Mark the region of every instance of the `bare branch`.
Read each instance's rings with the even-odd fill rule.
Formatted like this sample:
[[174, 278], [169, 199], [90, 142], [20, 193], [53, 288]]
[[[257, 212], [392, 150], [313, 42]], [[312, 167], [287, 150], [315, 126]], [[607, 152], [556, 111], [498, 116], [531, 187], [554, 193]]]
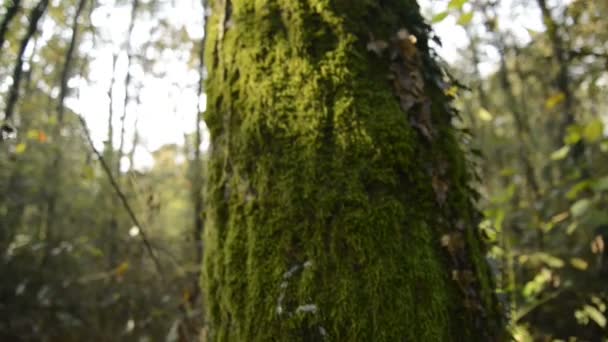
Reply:
[[139, 235], [147, 251], [154, 263], [157, 271], [163, 282], [165, 282], [164, 273], [160, 262], [157, 257], [149, 240], [146, 232], [127, 199], [125, 195], [120, 188], [114, 176], [110, 167], [105, 160], [103, 156], [95, 146], [92, 140], [91, 135], [85, 120], [81, 115], [77, 115], [83, 129], [83, 131], [91, 149], [97, 157], [107, 177], [134, 225], [139, 228], [140, 233]]

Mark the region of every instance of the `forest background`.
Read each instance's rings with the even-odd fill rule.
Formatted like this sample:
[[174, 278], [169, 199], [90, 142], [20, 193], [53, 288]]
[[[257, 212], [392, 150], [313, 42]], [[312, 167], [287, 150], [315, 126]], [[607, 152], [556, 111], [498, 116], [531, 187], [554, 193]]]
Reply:
[[[200, 115], [206, 104], [201, 80], [206, 77], [202, 55], [205, 16], [202, 3], [194, 0], [60, 0], [4, 0], [0, 9], [0, 107], [3, 113], [0, 157], [0, 338], [6, 339], [139, 340], [194, 340], [201, 325], [202, 309], [198, 282], [202, 252], [204, 164], [209, 136]], [[489, 247], [488, 260], [492, 267], [511, 333], [516, 341], [549, 340], [598, 341], [608, 337], [606, 311], [608, 214], [605, 210], [608, 187], [608, 140], [605, 136], [608, 77], [608, 4], [602, 1], [445, 0], [419, 2], [440, 38], [434, 45], [454, 79], [447, 92], [456, 99], [462, 119], [454, 123], [468, 134], [463, 142], [478, 170], [478, 206], [485, 216], [479, 225]]]

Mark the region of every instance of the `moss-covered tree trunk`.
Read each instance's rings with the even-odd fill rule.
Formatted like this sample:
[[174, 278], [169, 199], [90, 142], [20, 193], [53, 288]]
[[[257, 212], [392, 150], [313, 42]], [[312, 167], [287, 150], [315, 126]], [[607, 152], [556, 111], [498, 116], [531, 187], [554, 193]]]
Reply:
[[212, 14], [207, 26], [206, 64], [209, 72], [207, 84], [208, 107], [205, 118], [213, 139], [209, 161], [203, 282], [212, 341], [494, 341], [501, 326], [489, 275], [476, 229], [467, 165], [456, 131], [450, 124], [455, 114], [444, 91], [443, 75], [432, 60], [427, 43], [431, 31], [422, 20], [415, 0], [212, 0]]

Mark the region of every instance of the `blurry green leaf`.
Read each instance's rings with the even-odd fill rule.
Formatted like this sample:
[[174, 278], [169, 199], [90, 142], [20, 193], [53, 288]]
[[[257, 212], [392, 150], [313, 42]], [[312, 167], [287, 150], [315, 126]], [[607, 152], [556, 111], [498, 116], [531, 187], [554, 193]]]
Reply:
[[459, 86], [452, 86], [445, 90], [445, 94], [448, 96], [452, 97], [456, 97], [458, 93], [459, 88], [457, 87]]
[[602, 121], [598, 119], [596, 119], [585, 125], [583, 132], [583, 135], [586, 141], [592, 143], [596, 142], [602, 138], [603, 137], [603, 133], [604, 127]]
[[97, 257], [102, 257], [104, 254], [102, 250], [98, 248], [93, 245], [87, 245], [83, 248], [92, 256]]
[[27, 149], [27, 145], [24, 143], [20, 143], [15, 146], [15, 153], [19, 155], [19, 154], [23, 154], [26, 150]]
[[433, 22], [431, 23], [438, 23], [442, 21], [447, 17], [449, 13], [446, 11], [442, 12], [441, 12], [434, 16], [431, 21]]
[[590, 319], [597, 323], [600, 327], [604, 328], [606, 325], [606, 319], [602, 312], [590, 305], [585, 305], [584, 307], [584, 311]]
[[577, 143], [581, 140], [582, 136], [581, 131], [581, 127], [577, 125], [570, 125], [567, 129], [567, 133], [565, 137], [564, 138], [564, 143], [568, 145], [573, 145]]
[[567, 235], [571, 235], [578, 227], [578, 222], [572, 222], [566, 229], [566, 233]]
[[482, 107], [483, 108], [480, 108], [477, 114], [480, 119], [487, 122], [492, 120], [493, 118], [492, 114], [489, 111]]
[[594, 295], [592, 297], [591, 295], [591, 300], [597, 307], [601, 312], [605, 312], [606, 310], [606, 306], [605, 302], [599, 297]]
[[564, 101], [566, 97], [565, 94], [560, 92], [548, 98], [545, 103], [545, 106], [547, 110], [551, 110]]
[[552, 222], [543, 222], [545, 223], [541, 223], [540, 227], [541, 229], [545, 234], [551, 231], [555, 226], [556, 225]]
[[492, 227], [492, 221], [488, 219], [484, 219], [479, 225], [479, 228], [483, 235], [490, 243], [496, 241], [497, 234], [496, 230]]
[[585, 180], [585, 181], [578, 182], [578, 183], [571, 187], [569, 191], [566, 194], [566, 198], [573, 200], [577, 198], [581, 192], [587, 189], [589, 189], [592, 184], [593, 183], [589, 180]]
[[506, 177], [508, 177], [514, 175], [516, 172], [517, 171], [513, 168], [508, 167], [506, 168], [505, 168], [500, 171], [500, 175]]
[[39, 135], [39, 134], [38, 130], [34, 129], [29, 129], [26, 134], [27, 138], [33, 140], [37, 140]]
[[570, 264], [575, 268], [581, 270], [585, 270], [588, 268], [588, 264], [584, 259], [575, 257], [575, 258], [570, 259]]
[[583, 215], [590, 208], [592, 203], [591, 200], [587, 199], [583, 199], [576, 201], [570, 208], [571, 214], [572, 212], [573, 217], [579, 217]]
[[129, 263], [125, 261], [126, 262], [121, 263], [114, 271], [114, 272], [117, 277], [121, 277], [122, 276], [128, 271], [129, 267]]
[[608, 176], [607, 176], [600, 178], [593, 182], [591, 186], [593, 190], [599, 192], [608, 190]]
[[608, 212], [604, 208], [598, 209], [593, 207], [587, 211], [582, 218], [585, 225], [592, 227], [601, 225], [605, 225], [608, 220]]
[[522, 325], [515, 325], [512, 330], [512, 334], [514, 341], [519, 342], [530, 342], [534, 341], [534, 339], [529, 331], [526, 326]]
[[468, 2], [468, 0], [451, 0], [448, 5], [448, 8], [451, 9], [460, 9], [462, 8], [464, 4]]
[[460, 16], [457, 22], [458, 25], [465, 26], [469, 24], [472, 20], [474, 15], [474, 12], [471, 11], [463, 14]]
[[534, 296], [538, 294], [545, 288], [546, 284], [550, 281], [552, 276], [552, 272], [547, 268], [543, 268], [532, 280], [526, 283], [523, 289], [522, 293], [525, 297], [529, 298]]
[[566, 145], [559, 149], [553, 152], [550, 156], [551, 159], [554, 160], [561, 160], [567, 157], [568, 154], [570, 150], [570, 147]]
[[549, 254], [540, 252], [535, 255], [544, 263], [548, 266], [552, 268], [562, 268], [565, 264], [563, 260], [557, 257], [553, 256]]
[[583, 325], [587, 325], [589, 320], [588, 315], [582, 310], [576, 310], [575, 313], [575, 317], [577, 321], [577, 323]]

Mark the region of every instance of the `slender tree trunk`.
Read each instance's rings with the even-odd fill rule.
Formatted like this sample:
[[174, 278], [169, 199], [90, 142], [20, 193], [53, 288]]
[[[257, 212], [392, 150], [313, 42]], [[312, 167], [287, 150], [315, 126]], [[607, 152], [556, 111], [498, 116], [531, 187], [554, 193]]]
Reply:
[[45, 227], [46, 250], [43, 262], [47, 259], [51, 248], [57, 239], [55, 229], [57, 214], [57, 200], [61, 197], [60, 192], [62, 188], [61, 180], [62, 158], [62, 153], [61, 149], [63, 145], [61, 134], [61, 129], [63, 128], [65, 112], [65, 99], [68, 93], [68, 81], [73, 68], [74, 52], [78, 43], [79, 20], [88, 0], [79, 0], [71, 27], [72, 33], [69, 45], [66, 52], [63, 66], [59, 82], [60, 83], [59, 94], [57, 101], [57, 122], [53, 129], [52, 135], [55, 140], [53, 146], [54, 152], [51, 158], [51, 164], [47, 170], [48, 187], [47, 198], [47, 211]]
[[42, 17], [48, 6], [49, 0], [40, 0], [32, 10], [29, 16], [29, 23], [25, 34], [21, 41], [19, 50], [14, 68], [12, 77], [13, 81], [6, 102], [5, 115], [4, 119], [7, 121], [12, 118], [17, 101], [19, 97], [20, 86], [23, 70], [23, 58], [28, 44], [36, 32], [38, 25], [38, 23]]
[[113, 140], [114, 136], [113, 126], [114, 114], [114, 99], [113, 92], [114, 86], [116, 82], [116, 68], [118, 57], [116, 54], [113, 54], [112, 70], [110, 82], [107, 92], [108, 97], [109, 101], [108, 111], [107, 132], [108, 132], [106, 146], [104, 150], [104, 157], [110, 165], [112, 167], [114, 160], [113, 156], [114, 152], [114, 144]]
[[20, 7], [20, 0], [11, 1], [1, 22], [0, 23], [0, 58], [2, 55], [2, 49], [4, 42], [6, 39], [6, 35], [9, 26], [12, 21], [19, 11]]
[[[563, 113], [563, 117], [561, 121], [558, 125], [558, 135], [555, 137], [556, 141], [556, 147], [561, 147], [563, 144], [563, 138], [566, 136], [568, 127], [576, 123], [575, 110], [575, 98], [572, 92], [571, 87], [572, 80], [570, 76], [570, 65], [571, 59], [570, 52], [559, 30], [558, 24], [553, 17], [549, 8], [545, 0], [536, 0], [541, 11], [543, 20], [550, 40], [554, 59], [557, 64], [558, 73], [555, 79], [556, 86], [560, 93], [564, 95]], [[582, 165], [581, 160], [584, 154], [585, 148], [584, 142], [582, 140], [573, 146], [573, 151], [570, 156], [572, 166], [580, 168], [584, 178], [589, 176], [589, 171], [587, 167]]]
[[[199, 66], [198, 70], [199, 74], [199, 82], [197, 108], [196, 126], [194, 146], [194, 157], [193, 164], [194, 166], [192, 175], [193, 179], [192, 197], [194, 204], [193, 237], [195, 245], [195, 256], [197, 264], [201, 265], [203, 258], [203, 247], [202, 236], [204, 227], [203, 214], [203, 196], [202, 192], [204, 179], [202, 174], [203, 168], [201, 152], [202, 136], [202, 131], [201, 124], [203, 120], [202, 115], [201, 100], [204, 90], [204, 68], [205, 36], [201, 40], [199, 48]], [[207, 0], [202, 0], [203, 14], [203, 21], [206, 22], [205, 8]], [[197, 273], [196, 284], [198, 284], [200, 273]]]
[[121, 123], [121, 128], [119, 145], [117, 151], [118, 155], [117, 166], [117, 177], [120, 178], [120, 166], [124, 148], [127, 111], [127, 107], [130, 99], [130, 94], [129, 90], [132, 78], [130, 69], [133, 56], [131, 38], [134, 27], [138, 9], [139, 7], [139, 0], [133, 0], [131, 12], [131, 17], [127, 33], [126, 49], [127, 57], [127, 72], [125, 80], [125, 95], [123, 105], [123, 111], [120, 119]]
[[[108, 132], [106, 144], [104, 150], [104, 156], [109, 168], [109, 172], [115, 172], [116, 168], [115, 165], [116, 161], [114, 147], [114, 132], [113, 128], [114, 110], [114, 99], [113, 92], [116, 79], [116, 66], [118, 58], [117, 54], [113, 54], [112, 69], [112, 74], [107, 92], [109, 101], [108, 112], [107, 132]], [[111, 268], [115, 267], [117, 263], [114, 250], [115, 242], [111, 239], [116, 235], [115, 232], [118, 224], [116, 216], [116, 207], [115, 203], [112, 199], [108, 205], [109, 207], [108, 211], [109, 215], [108, 225], [108, 229], [104, 239], [107, 245], [108, 265]], [[110, 181], [107, 183], [106, 193], [112, 193], [113, 191]]]
[[500, 314], [493, 293], [493, 285], [476, 228], [476, 214], [470, 201], [474, 196], [468, 184], [471, 176], [455, 129], [449, 124], [455, 115], [443, 90], [442, 74], [428, 51], [428, 31], [415, 1], [390, 1], [214, 0], [207, 28], [205, 59], [208, 71], [206, 120], [212, 142], [208, 166], [203, 283], [212, 341], [496, 341], [500, 327]]

